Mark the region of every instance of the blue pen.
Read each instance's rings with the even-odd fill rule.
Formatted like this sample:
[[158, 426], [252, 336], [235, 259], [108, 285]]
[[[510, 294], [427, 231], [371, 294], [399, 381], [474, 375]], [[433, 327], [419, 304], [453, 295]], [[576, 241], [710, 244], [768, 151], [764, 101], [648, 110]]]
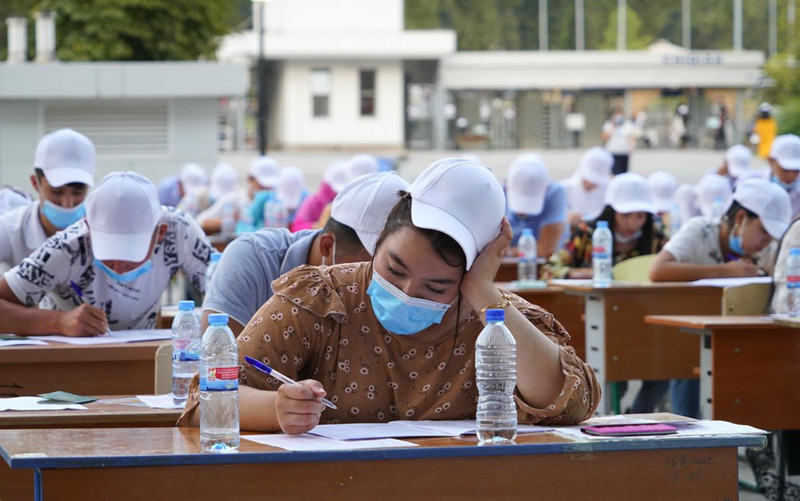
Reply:
[[81, 303], [85, 303], [83, 293], [79, 286], [73, 281], [71, 279], [69, 283], [70, 287], [74, 290], [77, 295], [79, 300]]
[[[245, 361], [258, 370], [286, 384], [292, 384], [299, 385], [299, 383], [257, 360], [249, 356], [245, 356]], [[331, 409], [337, 409], [336, 405], [324, 397], [319, 400]]]

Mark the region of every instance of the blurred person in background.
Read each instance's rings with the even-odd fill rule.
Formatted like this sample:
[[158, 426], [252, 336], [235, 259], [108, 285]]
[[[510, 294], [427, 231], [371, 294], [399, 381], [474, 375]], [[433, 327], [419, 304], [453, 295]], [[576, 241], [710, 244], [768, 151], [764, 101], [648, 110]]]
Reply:
[[750, 136], [750, 143], [756, 146], [757, 155], [761, 158], [769, 158], [773, 143], [777, 135], [777, 123], [773, 116], [773, 111], [772, 106], [768, 103], [764, 102], [759, 105], [756, 119], [754, 122], [752, 132]]
[[613, 156], [606, 150], [597, 146], [591, 148], [584, 153], [577, 169], [572, 176], [561, 182], [566, 192], [568, 222], [571, 227], [576, 225], [579, 221], [594, 219], [603, 209], [606, 190], [609, 182], [613, 163]]
[[349, 166], [348, 162], [339, 161], [331, 163], [327, 166], [324, 172], [322, 181], [317, 192], [305, 198], [299, 207], [296, 213], [294, 222], [291, 228], [294, 231], [314, 228], [317, 224], [326, 207], [330, 204], [338, 193], [342, 190], [349, 180]]
[[159, 198], [162, 205], [177, 207], [186, 194], [191, 192], [208, 184], [208, 176], [205, 171], [200, 165], [193, 163], [188, 163], [183, 165], [179, 173], [168, 177], [161, 181], [157, 186]]
[[209, 185], [201, 187], [187, 193], [176, 207], [196, 218], [198, 214], [212, 206], [217, 200], [236, 189], [238, 182], [238, 171], [232, 166], [225, 163], [221, 163], [216, 166], [212, 172]]

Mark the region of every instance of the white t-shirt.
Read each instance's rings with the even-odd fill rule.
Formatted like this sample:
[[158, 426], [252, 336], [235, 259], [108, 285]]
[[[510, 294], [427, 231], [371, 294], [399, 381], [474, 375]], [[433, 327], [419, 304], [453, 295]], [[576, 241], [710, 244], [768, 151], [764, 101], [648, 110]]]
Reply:
[[590, 191], [586, 191], [583, 187], [582, 180], [580, 176], [576, 174], [566, 179], [561, 182], [566, 192], [567, 207], [567, 211], [573, 213], [579, 213], [584, 220], [590, 220], [598, 217], [605, 205], [605, 195], [607, 188], [607, 183], [600, 184], [594, 189]]
[[0, 267], [4, 266], [8, 269], [18, 264], [27, 257], [47, 239], [38, 217], [39, 201], [34, 201], [0, 215]]
[[[707, 265], [720, 265], [726, 262], [719, 243], [719, 235], [720, 219], [711, 217], [699, 216], [691, 219], [684, 224], [675, 236], [666, 243], [663, 249], [668, 252], [679, 262]], [[754, 256], [759, 267], [771, 275], [774, 265], [774, 259], [777, 248], [777, 244], [773, 242]]]
[[151, 258], [153, 265], [152, 270], [130, 282], [119, 282], [94, 265], [89, 229], [84, 219], [55, 234], [17, 266], [6, 272], [4, 276], [11, 290], [22, 303], [30, 307], [67, 311], [81, 304], [81, 300], [69, 282], [74, 282], [83, 292], [83, 301], [105, 310], [111, 330], [141, 329], [154, 328], [161, 295], [176, 272], [180, 269], [188, 281], [200, 290], [204, 289], [204, 277], [212, 248], [201, 229], [188, 215], [173, 208], [162, 207], [161, 223], [167, 223], [167, 230], [163, 240], [155, 245]]
[[609, 120], [604, 123], [603, 128], [603, 132], [610, 133], [610, 136], [605, 145], [606, 149], [613, 154], [622, 155], [629, 154], [633, 147], [637, 130], [636, 126], [630, 121], [626, 120], [618, 125]]

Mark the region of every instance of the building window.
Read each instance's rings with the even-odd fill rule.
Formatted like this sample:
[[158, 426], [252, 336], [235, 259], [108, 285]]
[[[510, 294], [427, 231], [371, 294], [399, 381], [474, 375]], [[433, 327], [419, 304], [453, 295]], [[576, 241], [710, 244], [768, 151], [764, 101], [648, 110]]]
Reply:
[[376, 70], [360, 70], [359, 74], [360, 86], [360, 116], [375, 116], [375, 111], [376, 76]]
[[330, 70], [326, 68], [318, 69], [312, 69], [311, 78], [312, 108], [314, 117], [329, 117], [330, 82]]

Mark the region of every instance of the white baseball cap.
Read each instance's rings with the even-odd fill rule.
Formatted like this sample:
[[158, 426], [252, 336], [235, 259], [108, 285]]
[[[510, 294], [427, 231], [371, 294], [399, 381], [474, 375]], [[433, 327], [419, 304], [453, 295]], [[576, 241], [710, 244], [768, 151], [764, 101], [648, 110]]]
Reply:
[[647, 180], [651, 190], [653, 204], [657, 212], [662, 213], [670, 211], [675, 202], [675, 192], [677, 188], [677, 180], [671, 173], [664, 171], [656, 171], [649, 175]]
[[161, 217], [161, 209], [156, 187], [150, 180], [134, 171], [111, 173], [104, 177], [98, 187], [91, 191], [86, 200], [86, 217], [90, 232], [92, 250], [95, 258], [101, 260], [117, 260], [135, 262], [142, 261], [147, 255], [154, 231]]
[[759, 217], [764, 228], [775, 240], [780, 239], [788, 227], [792, 214], [791, 200], [786, 190], [768, 180], [759, 178], [749, 178], [737, 184], [732, 198], [743, 207], [754, 213]]
[[705, 217], [713, 214], [713, 206], [716, 199], [720, 199], [725, 211], [729, 207], [732, 199], [733, 190], [728, 179], [717, 174], [708, 174], [703, 177], [693, 188], [695, 196], [695, 205]]
[[445, 158], [435, 162], [425, 169], [411, 185], [409, 191], [412, 197], [411, 211], [413, 224], [418, 228], [433, 229], [449, 235], [460, 245], [466, 257], [466, 267], [468, 271], [478, 254], [499, 235], [500, 226], [505, 213], [505, 197], [501, 186], [494, 176], [490, 167], [459, 158]]
[[277, 197], [284, 202], [289, 209], [293, 209], [297, 208], [306, 189], [306, 184], [304, 174], [298, 167], [287, 166], [280, 168], [279, 181], [277, 187]]
[[226, 194], [234, 190], [238, 182], [238, 173], [234, 167], [225, 163], [221, 163], [216, 166], [212, 172], [209, 191], [211, 198], [217, 200]]
[[548, 184], [547, 173], [547, 168], [539, 155], [535, 154], [522, 154], [510, 165], [506, 182], [506, 191], [508, 199], [508, 207], [510, 211], [517, 214], [538, 215], [543, 211]]
[[208, 176], [203, 168], [199, 165], [195, 163], [187, 163], [182, 166], [178, 177], [180, 182], [183, 187], [184, 193], [189, 193], [207, 184], [208, 182]]
[[613, 157], [611, 153], [602, 147], [596, 146], [586, 151], [582, 157], [579, 164], [578, 171], [580, 177], [585, 180], [598, 185], [606, 184], [609, 180], [611, 173], [613, 162]]
[[360, 176], [349, 183], [338, 193], [332, 204], [331, 217], [337, 221], [348, 226], [354, 230], [365, 249], [372, 255], [374, 253], [377, 241], [385, 225], [388, 215], [399, 200], [399, 192], [408, 190], [410, 185], [395, 172], [391, 171]]
[[374, 156], [366, 154], [356, 154], [348, 162], [348, 172], [347, 179], [352, 180], [362, 175], [369, 174], [373, 174], [379, 172], [379, 162]]
[[642, 212], [655, 213], [655, 207], [652, 201], [652, 196], [650, 187], [646, 179], [642, 176], [638, 174], [628, 172], [617, 175], [610, 182], [605, 195], [605, 203], [613, 208], [615, 212], [623, 214], [635, 212]]
[[776, 137], [771, 146], [769, 157], [773, 159], [778, 163], [780, 167], [786, 170], [800, 170], [800, 137], [793, 134], [787, 134]]
[[36, 149], [34, 161], [34, 167], [42, 170], [49, 184], [54, 187], [59, 187], [71, 183], [80, 183], [90, 186], [94, 186], [95, 160], [96, 154], [94, 145], [89, 138], [69, 128], [63, 128], [45, 135], [39, 142]]
[[737, 178], [741, 175], [749, 170], [750, 163], [752, 155], [750, 149], [743, 145], [739, 144], [731, 146], [726, 152], [725, 157], [728, 172], [733, 178]]
[[279, 181], [279, 167], [276, 161], [267, 156], [259, 156], [251, 162], [248, 171], [248, 175], [254, 178], [262, 188], [272, 188], [276, 187]]
[[344, 188], [348, 181], [348, 174], [349, 166], [348, 162], [342, 161], [338, 161], [332, 163], [327, 166], [323, 174], [323, 181], [327, 183], [332, 188], [334, 192], [338, 193]]

